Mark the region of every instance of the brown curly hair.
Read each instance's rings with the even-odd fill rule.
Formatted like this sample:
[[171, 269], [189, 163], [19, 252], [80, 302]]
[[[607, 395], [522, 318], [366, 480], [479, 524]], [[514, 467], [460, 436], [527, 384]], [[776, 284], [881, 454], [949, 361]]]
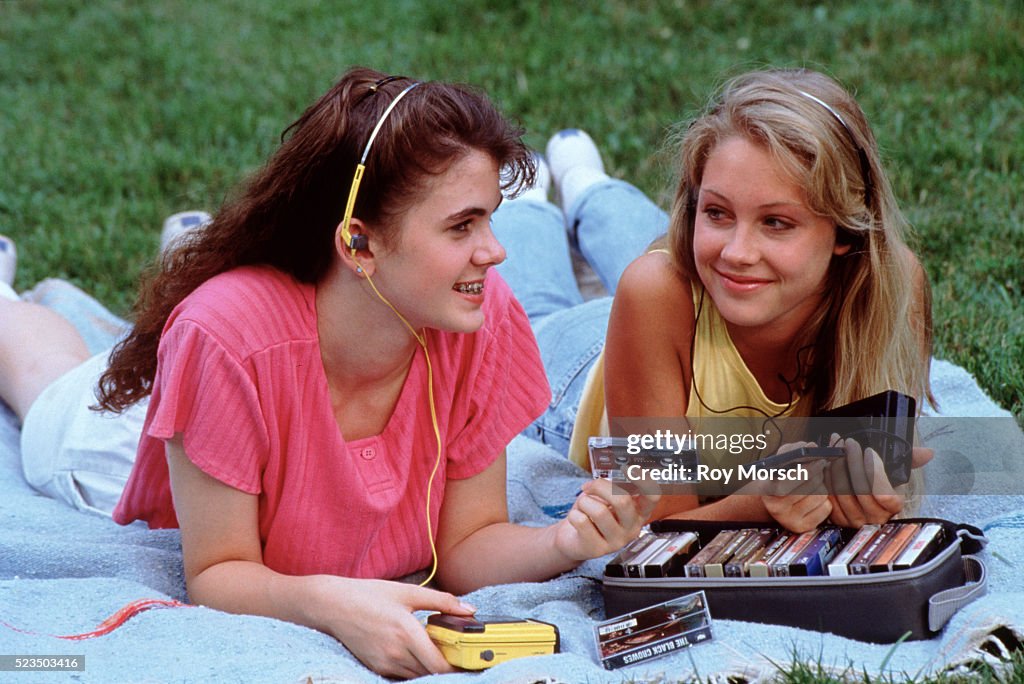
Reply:
[[[325, 275], [331, 263], [335, 235], [359, 157], [374, 127], [394, 97], [414, 81], [405, 77], [385, 79], [385, 74], [358, 66], [351, 69], [282, 133], [282, 145], [220, 210], [210, 224], [176, 244], [143, 281], [135, 307], [134, 330], [113, 349], [108, 367], [99, 380], [97, 410], [119, 412], [150, 395], [156, 371], [159, 340], [170, 314], [179, 303], [209, 278], [243, 265], [270, 265], [305, 283], [316, 283]], [[418, 199], [425, 177], [443, 173], [453, 161], [473, 149], [490, 155], [502, 170], [502, 190], [508, 194], [532, 182], [535, 170], [530, 151], [521, 140], [522, 130], [510, 124], [481, 92], [467, 86], [426, 81], [410, 91], [385, 121], [374, 143], [353, 215], [380, 228], [374, 235], [386, 244], [395, 237], [387, 228]]]

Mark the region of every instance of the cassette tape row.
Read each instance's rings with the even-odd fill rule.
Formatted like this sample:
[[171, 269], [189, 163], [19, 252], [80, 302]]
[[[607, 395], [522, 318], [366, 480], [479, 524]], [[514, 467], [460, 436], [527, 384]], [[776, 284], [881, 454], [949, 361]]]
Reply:
[[827, 575], [842, 576], [908, 569], [926, 562], [944, 545], [943, 527], [936, 523], [893, 522], [880, 525], [866, 525], [858, 530], [826, 526], [800, 534], [774, 528], [747, 528], [721, 531], [704, 543], [696, 532], [665, 532], [644, 534], [624, 548], [606, 567], [605, 574], [611, 577], [770, 577]]

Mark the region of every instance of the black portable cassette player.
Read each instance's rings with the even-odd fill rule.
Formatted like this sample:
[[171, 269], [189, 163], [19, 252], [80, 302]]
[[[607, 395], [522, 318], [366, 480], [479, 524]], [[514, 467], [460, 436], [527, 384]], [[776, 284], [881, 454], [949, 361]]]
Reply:
[[818, 444], [827, 445], [832, 433], [838, 433], [841, 437], [854, 439], [864, 448], [872, 447], [880, 456], [891, 484], [895, 486], [905, 484], [910, 477], [915, 424], [916, 402], [914, 398], [893, 390], [889, 390], [819, 414], [811, 423], [814, 433], [809, 437]]

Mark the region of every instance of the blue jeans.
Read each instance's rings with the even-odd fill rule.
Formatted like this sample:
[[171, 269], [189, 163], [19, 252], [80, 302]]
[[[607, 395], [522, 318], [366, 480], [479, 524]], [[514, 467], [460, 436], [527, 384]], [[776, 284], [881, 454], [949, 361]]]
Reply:
[[570, 236], [612, 296], [625, 268], [667, 230], [668, 216], [633, 185], [609, 178], [586, 189], [564, 215], [555, 204], [524, 199], [506, 201], [493, 216], [493, 232], [508, 252], [506, 261], [497, 267], [526, 311], [535, 334], [552, 391], [552, 400], [547, 410], [523, 432], [566, 455], [588, 371], [603, 348], [612, 298], [604, 297], [585, 302], [574, 276], [569, 240]]

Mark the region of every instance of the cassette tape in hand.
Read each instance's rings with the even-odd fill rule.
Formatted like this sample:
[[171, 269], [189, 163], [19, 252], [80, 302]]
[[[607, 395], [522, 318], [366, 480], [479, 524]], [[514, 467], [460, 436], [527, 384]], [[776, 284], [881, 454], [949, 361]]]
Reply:
[[[626, 437], [597, 436], [589, 438], [588, 442], [591, 470], [594, 478], [603, 478], [619, 484], [645, 479], [649, 480], [654, 479], [664, 483], [684, 484], [691, 482], [698, 462], [697, 448], [669, 449], [646, 449], [630, 445]], [[654, 473], [658, 474], [654, 477], [649, 477]]]

